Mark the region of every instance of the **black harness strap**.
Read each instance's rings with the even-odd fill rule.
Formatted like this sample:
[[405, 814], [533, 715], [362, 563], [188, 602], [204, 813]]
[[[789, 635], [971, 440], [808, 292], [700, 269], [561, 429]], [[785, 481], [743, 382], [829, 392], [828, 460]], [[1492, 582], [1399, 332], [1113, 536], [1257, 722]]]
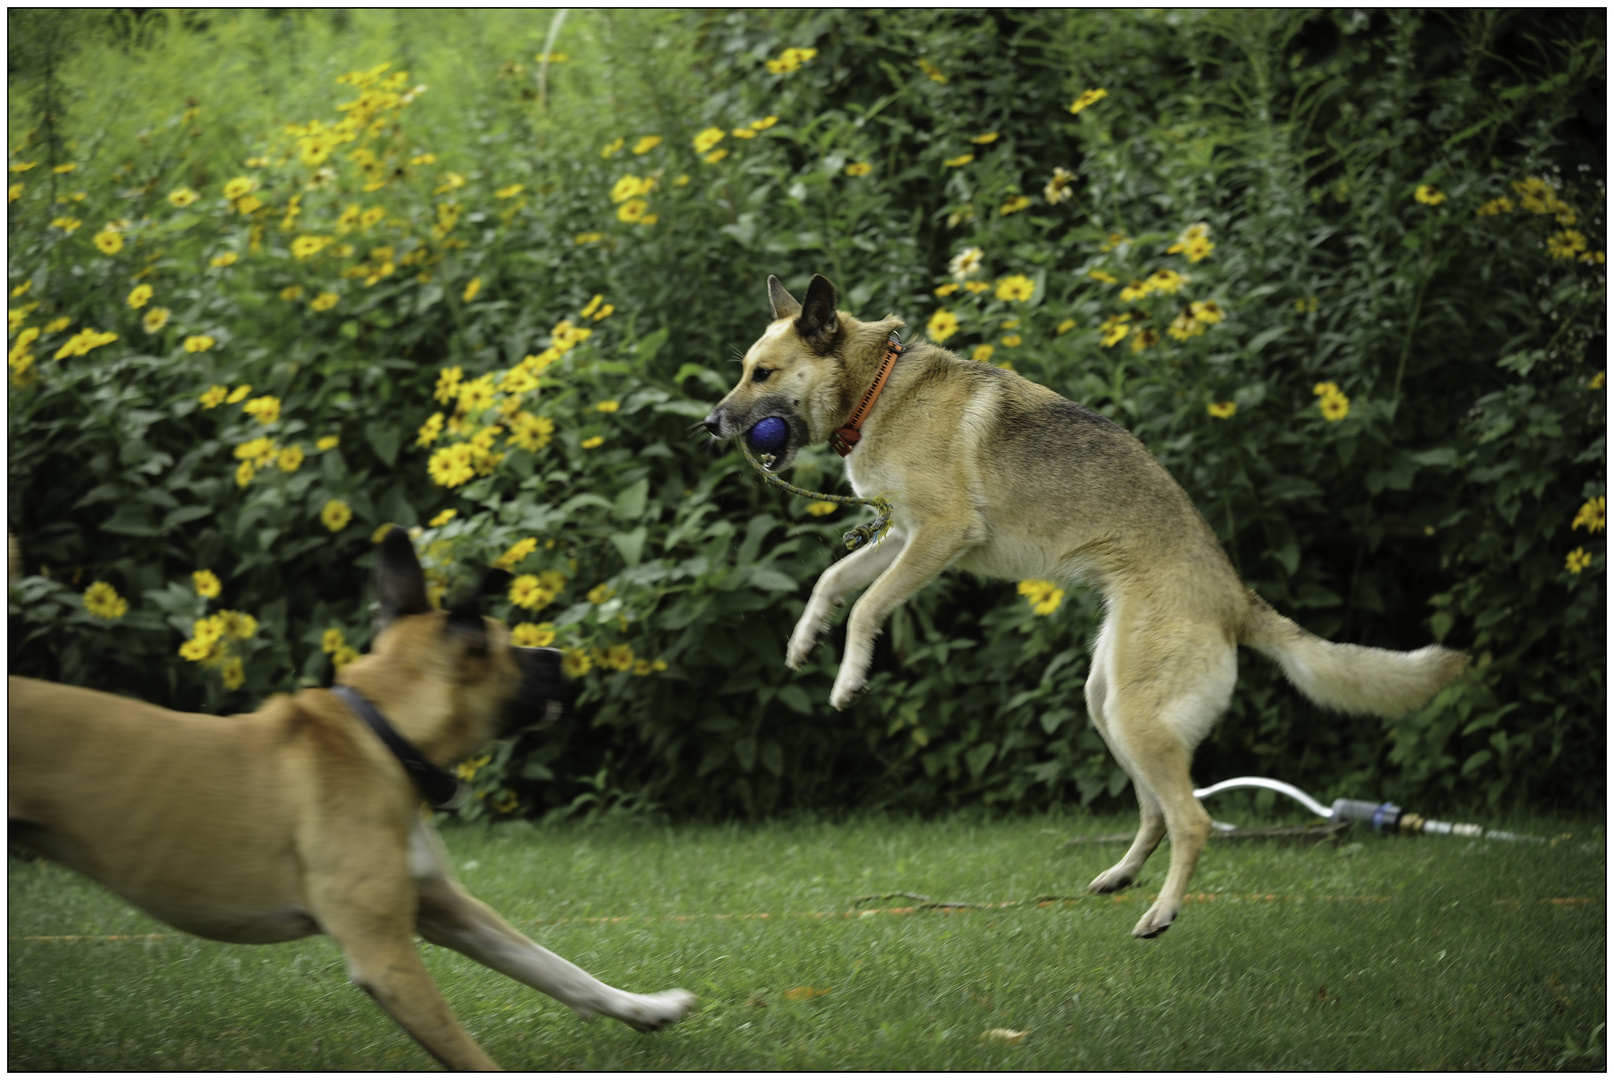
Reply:
[[331, 692], [343, 700], [381, 740], [400, 763], [426, 801], [438, 809], [452, 809], [464, 801], [460, 782], [453, 774], [427, 760], [420, 751], [400, 735], [375, 706], [354, 689], [343, 684], [331, 687]]

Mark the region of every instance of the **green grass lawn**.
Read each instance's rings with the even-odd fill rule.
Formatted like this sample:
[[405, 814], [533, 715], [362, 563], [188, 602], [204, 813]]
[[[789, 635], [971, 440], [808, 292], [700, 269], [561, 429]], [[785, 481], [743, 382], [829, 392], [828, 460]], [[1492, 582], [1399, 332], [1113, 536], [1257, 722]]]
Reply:
[[[1605, 846], [1601, 822], [1508, 821], [1517, 831], [1570, 838], [1549, 846], [1349, 833], [1339, 845], [1266, 840], [1212, 843], [1191, 888], [1200, 896], [1161, 939], [1137, 942], [1128, 933], [1163, 876], [1169, 849], [1157, 852], [1141, 885], [1123, 896], [998, 908], [893, 912], [912, 900], [853, 900], [896, 891], [977, 904], [1071, 894], [1121, 854], [1120, 843], [1066, 845], [1068, 838], [1130, 828], [1134, 819], [1070, 815], [998, 820], [969, 815], [929, 822], [881, 818], [736, 826], [577, 825], [447, 829], [445, 836], [467, 886], [531, 936], [613, 984], [637, 992], [684, 986], [702, 999], [684, 1023], [647, 1037], [609, 1020], [583, 1024], [561, 1005], [447, 951], [422, 945], [427, 963], [465, 1027], [504, 1067], [534, 1070], [1387, 1069], [1497, 1070], [1602, 1067], [1606, 1000]], [[428, 1068], [433, 1062], [346, 979], [344, 960], [326, 938], [264, 948], [215, 944], [169, 931], [94, 885], [48, 863], [9, 860], [8, 1062], [12, 1070]], [[990, 1028], [1028, 1033], [1015, 1045], [982, 1040]]]

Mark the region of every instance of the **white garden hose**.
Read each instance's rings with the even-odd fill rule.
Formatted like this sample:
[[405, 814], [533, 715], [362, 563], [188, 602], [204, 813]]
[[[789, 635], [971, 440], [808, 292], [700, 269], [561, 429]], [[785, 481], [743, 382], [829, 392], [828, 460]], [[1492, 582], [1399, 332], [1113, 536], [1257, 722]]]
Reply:
[[[1262, 777], [1240, 777], [1223, 781], [1195, 791], [1194, 796], [1201, 799], [1226, 790], [1241, 788], [1260, 788], [1285, 794], [1306, 806], [1315, 815], [1332, 823], [1362, 821], [1370, 823], [1376, 831], [1400, 832], [1407, 834], [1428, 833], [1520, 842], [1545, 843], [1545, 839], [1498, 830], [1487, 830], [1476, 824], [1442, 822], [1405, 811], [1391, 802], [1378, 803], [1340, 798], [1328, 808], [1291, 784]], [[1233, 826], [1214, 821], [1213, 826], [1221, 831], [1229, 831]]]

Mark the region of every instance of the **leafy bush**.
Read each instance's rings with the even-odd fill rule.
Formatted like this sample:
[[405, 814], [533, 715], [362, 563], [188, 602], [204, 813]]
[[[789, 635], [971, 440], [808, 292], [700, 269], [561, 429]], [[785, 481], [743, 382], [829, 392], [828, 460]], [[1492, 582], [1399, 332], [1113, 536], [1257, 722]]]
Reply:
[[[98, 70], [106, 46], [14, 66], [11, 240], [10, 520], [30, 572], [12, 593], [12, 668], [191, 708], [238, 709], [288, 684], [317, 684], [367, 639], [362, 600], [369, 539], [389, 521], [413, 529], [439, 591], [497, 559], [519, 576], [503, 614], [527, 641], [560, 644], [587, 689], [573, 716], [463, 763], [485, 814], [630, 810], [754, 814], [797, 805], [1091, 802], [1119, 797], [1126, 781], [1084, 718], [1081, 692], [1098, 601], [1088, 593], [945, 576], [892, 617], [868, 689], [844, 715], [827, 709], [834, 647], [796, 676], [782, 668], [783, 641], [852, 518], [761, 486], [738, 453], [690, 436], [766, 319], [763, 279], [827, 273], [862, 317], [893, 311], [960, 354], [1012, 367], [1132, 428], [1188, 489], [1255, 590], [1319, 634], [1402, 649], [1438, 639], [1474, 652], [1477, 668], [1420, 714], [1385, 723], [1321, 715], [1260, 662], [1245, 670], [1231, 715], [1201, 751], [1200, 775], [1267, 772], [1323, 793], [1598, 804], [1603, 796], [1603, 158], [1583, 116], [1602, 92], [1602, 13], [752, 12], [589, 13], [468, 30], [449, 15], [210, 16], [208, 26], [144, 31]], [[324, 82], [277, 70], [295, 114], [170, 101], [170, 116], [134, 139], [102, 116], [110, 75], [273, 36]], [[837, 460], [820, 448], [800, 455], [793, 480], [812, 490], [842, 491]], [[398, 37], [437, 65], [426, 82], [385, 65]], [[213, 112], [276, 119], [251, 135], [203, 119]]]

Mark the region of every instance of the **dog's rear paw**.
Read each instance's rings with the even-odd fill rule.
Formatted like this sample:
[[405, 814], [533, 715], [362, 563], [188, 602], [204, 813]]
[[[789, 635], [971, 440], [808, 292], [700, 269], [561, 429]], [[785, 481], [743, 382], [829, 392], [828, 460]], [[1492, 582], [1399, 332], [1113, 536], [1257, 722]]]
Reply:
[[636, 1030], [643, 1033], [653, 1032], [683, 1018], [694, 1005], [697, 999], [693, 994], [682, 989], [675, 989], [649, 995], [636, 995], [627, 1013], [617, 1017]]
[[1135, 879], [1132, 873], [1118, 866], [1109, 869], [1097, 876], [1088, 886], [1089, 891], [1096, 893], [1110, 893], [1133, 883]]
[[1177, 911], [1176, 907], [1158, 902], [1145, 913], [1133, 930], [1133, 936], [1140, 938], [1153, 938], [1166, 931], [1173, 924]]

